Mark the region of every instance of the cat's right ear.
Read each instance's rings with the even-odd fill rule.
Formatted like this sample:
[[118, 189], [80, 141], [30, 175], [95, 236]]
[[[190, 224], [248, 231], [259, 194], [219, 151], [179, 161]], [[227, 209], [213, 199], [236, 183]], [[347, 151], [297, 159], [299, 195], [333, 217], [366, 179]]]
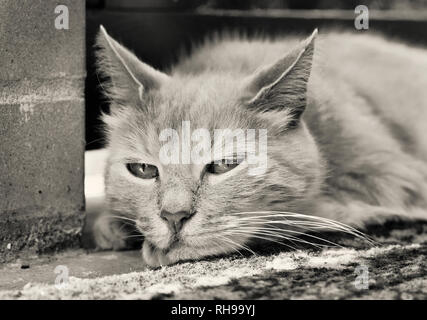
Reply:
[[139, 60], [132, 52], [117, 42], [106, 32], [105, 28], [101, 24], [96, 44], [98, 48], [96, 53], [97, 59], [97, 70], [104, 76], [108, 78], [102, 85], [106, 95], [117, 104], [125, 106], [131, 104], [138, 103], [143, 100], [146, 93], [151, 90], [160, 88], [163, 84], [169, 80], [169, 76], [155, 69]]
[[243, 98], [248, 108], [264, 113], [271, 111], [277, 111], [286, 113], [288, 121], [287, 126], [294, 127], [298, 125], [300, 117], [304, 111], [306, 106], [306, 98], [307, 86], [311, 70], [314, 48], [314, 41], [317, 34], [317, 28], [311, 35], [282, 58], [275, 63], [260, 70], [248, 79], [248, 83], [244, 84], [244, 91]]

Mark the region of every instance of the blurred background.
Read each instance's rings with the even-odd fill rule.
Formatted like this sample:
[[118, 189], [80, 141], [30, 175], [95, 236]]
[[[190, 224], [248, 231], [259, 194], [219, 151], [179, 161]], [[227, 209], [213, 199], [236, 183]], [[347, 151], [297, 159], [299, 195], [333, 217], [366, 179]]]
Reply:
[[[158, 69], [167, 71], [177, 60], [182, 52], [191, 52], [193, 46], [215, 31], [228, 30], [238, 30], [249, 35], [257, 34], [274, 35], [295, 33], [303, 35], [310, 33], [316, 26], [320, 32], [333, 28], [344, 29], [353, 32], [371, 32], [380, 33], [412, 45], [427, 46], [427, 0], [244, 0], [86, 0], [86, 62], [87, 68], [86, 89], [86, 150], [103, 147], [102, 126], [99, 117], [101, 110], [108, 111], [108, 105], [100, 90], [100, 80], [95, 70], [94, 49], [94, 41], [100, 24], [104, 25], [108, 32], [116, 39], [135, 52], [139, 58]], [[369, 7], [369, 30], [356, 30], [354, 26], [355, 13], [354, 8], [360, 4]]]

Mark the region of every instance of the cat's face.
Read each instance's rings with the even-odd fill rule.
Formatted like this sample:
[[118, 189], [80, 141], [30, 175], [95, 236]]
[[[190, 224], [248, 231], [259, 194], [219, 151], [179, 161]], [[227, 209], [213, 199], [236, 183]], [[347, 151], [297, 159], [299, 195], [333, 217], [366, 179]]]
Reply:
[[[306, 200], [317, 193], [322, 172], [316, 145], [300, 118], [305, 105], [305, 92], [308, 75], [305, 65], [299, 69], [300, 74], [289, 73], [289, 62], [298, 73], [298, 63], [309, 63], [302, 50], [295, 52], [285, 61], [281, 61], [248, 79], [239, 79], [227, 75], [207, 74], [196, 76], [175, 75], [171, 77], [161, 74], [138, 61], [126, 50], [105, 34], [99, 40], [103, 45], [104, 72], [109, 73], [114, 85], [109, 88], [112, 99], [111, 114], [104, 117], [107, 127], [108, 146], [110, 153], [106, 175], [106, 193], [112, 210], [135, 220], [136, 226], [144, 236], [143, 256], [145, 261], [152, 266], [244, 249], [249, 241], [264, 238], [260, 228], [269, 220], [265, 211], [293, 211], [303, 206]], [[232, 137], [234, 130], [241, 130], [246, 136], [249, 131], [255, 132], [256, 162], [249, 160], [247, 140], [236, 140], [231, 149], [220, 154], [215, 153], [215, 132], [219, 129], [232, 129], [223, 135]], [[201, 128], [210, 135], [210, 156], [194, 162], [191, 153], [200, 144], [200, 140], [185, 139], [186, 132], [190, 134]], [[167, 163], [162, 155], [166, 143], [178, 147], [170, 150], [176, 153], [177, 162]], [[161, 141], [166, 130], [177, 132], [178, 140]], [[304, 50], [311, 56], [312, 39], [304, 44]], [[222, 159], [235, 160], [230, 164], [222, 163]], [[120, 70], [120, 63], [127, 63], [125, 70]], [[302, 78], [303, 88], [298, 88]], [[122, 59], [115, 62], [118, 54]], [[298, 83], [289, 90], [294, 81]], [[282, 75], [286, 70], [288, 78]]]

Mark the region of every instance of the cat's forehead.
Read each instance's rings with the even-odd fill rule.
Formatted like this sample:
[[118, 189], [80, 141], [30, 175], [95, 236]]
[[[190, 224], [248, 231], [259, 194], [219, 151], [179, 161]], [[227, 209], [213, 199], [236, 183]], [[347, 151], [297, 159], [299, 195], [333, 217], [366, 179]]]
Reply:
[[115, 130], [112, 134], [120, 139], [121, 143], [130, 147], [138, 145], [144, 145], [146, 150], [156, 150], [160, 147], [159, 136], [171, 129], [181, 135], [184, 129], [190, 135], [199, 129], [207, 129], [212, 137], [217, 129], [231, 129], [232, 133], [236, 129], [259, 129], [262, 124], [257, 117], [247, 110], [239, 99], [239, 85], [227, 78], [202, 78], [189, 78], [172, 81], [166, 86], [152, 93], [149, 99], [143, 102], [140, 108], [131, 108], [120, 125], [119, 130]]
[[247, 120], [239, 105], [239, 85], [231, 79], [214, 77], [206, 78], [198, 78], [186, 77], [174, 81], [158, 91], [152, 105], [155, 110], [156, 117], [155, 123], [160, 126], [177, 129], [181, 127], [183, 121], [190, 121], [194, 126], [209, 129], [214, 129], [220, 127], [229, 127], [233, 128], [243, 125]]
[[226, 108], [228, 104], [234, 102], [239, 96], [240, 86], [238, 81], [231, 77], [224, 75], [197, 76], [185, 75], [187, 76], [176, 77], [172, 80], [160, 88], [159, 93], [160, 97], [170, 106], [181, 107], [182, 105], [193, 108], [186, 110], [197, 109], [197, 106], [202, 106], [206, 105], [211, 107], [222, 108]]

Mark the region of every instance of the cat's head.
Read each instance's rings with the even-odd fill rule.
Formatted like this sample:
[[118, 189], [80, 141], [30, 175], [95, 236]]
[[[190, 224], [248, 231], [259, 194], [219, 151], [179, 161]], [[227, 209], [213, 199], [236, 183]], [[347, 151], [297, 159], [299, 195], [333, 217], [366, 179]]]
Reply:
[[[152, 266], [241, 250], [252, 240], [267, 237], [260, 229], [270, 219], [266, 213], [273, 210], [292, 211], [302, 207], [308, 199], [318, 192], [322, 171], [317, 148], [301, 117], [307, 104], [306, 91], [311, 68], [315, 33], [274, 64], [261, 68], [254, 74], [244, 78], [212, 71], [199, 75], [165, 74], [143, 63], [132, 53], [109, 36], [102, 27], [98, 39], [98, 68], [109, 80], [102, 84], [111, 102], [109, 115], [103, 115], [110, 154], [106, 175], [106, 193], [111, 210], [136, 220], [136, 226], [144, 235], [143, 257]], [[236, 138], [231, 149], [218, 153], [214, 147], [231, 140], [236, 133], [243, 134], [243, 139]], [[249, 145], [257, 147], [250, 160], [248, 150]], [[217, 129], [227, 129], [216, 136], [230, 139], [214, 139]], [[202, 139], [208, 145], [212, 149], [200, 148]], [[223, 159], [232, 159], [233, 163], [224, 163]]]

